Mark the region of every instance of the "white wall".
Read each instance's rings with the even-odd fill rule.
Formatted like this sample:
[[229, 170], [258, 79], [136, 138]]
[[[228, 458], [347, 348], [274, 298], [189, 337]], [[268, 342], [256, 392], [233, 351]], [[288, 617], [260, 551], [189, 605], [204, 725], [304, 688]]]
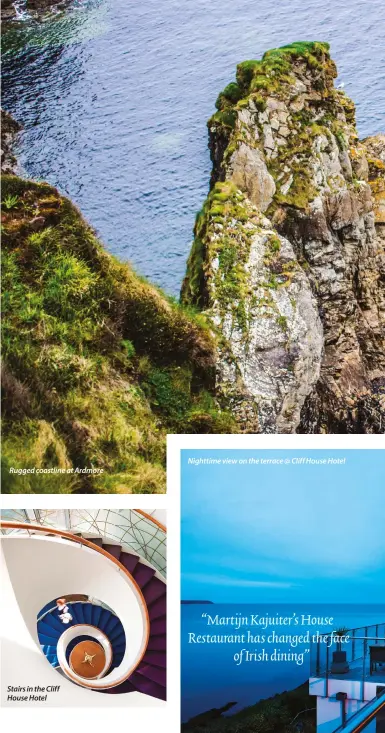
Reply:
[[365, 702], [372, 700], [376, 695], [378, 682], [365, 681], [362, 689], [362, 680], [330, 679], [327, 682], [325, 678], [310, 678], [309, 683], [309, 694], [312, 695], [333, 697], [340, 692], [346, 693], [348, 699], [361, 701], [362, 696]]
[[[341, 701], [330, 698], [317, 697], [317, 733], [333, 733], [342, 723], [342, 705]], [[362, 701], [348, 698], [345, 702], [346, 719], [350, 718], [358, 711], [367, 704], [367, 701]], [[376, 720], [370, 722], [365, 728], [365, 733], [375, 733], [376, 727]]]

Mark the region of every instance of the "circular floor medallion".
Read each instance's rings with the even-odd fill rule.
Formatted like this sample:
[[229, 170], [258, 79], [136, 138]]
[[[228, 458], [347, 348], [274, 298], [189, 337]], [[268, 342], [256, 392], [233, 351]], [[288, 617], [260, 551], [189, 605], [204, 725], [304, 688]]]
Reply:
[[106, 660], [105, 653], [102, 647], [99, 643], [92, 641], [82, 641], [75, 646], [70, 655], [69, 662], [71, 669], [78, 675], [87, 679], [92, 679], [98, 676], [103, 670]]

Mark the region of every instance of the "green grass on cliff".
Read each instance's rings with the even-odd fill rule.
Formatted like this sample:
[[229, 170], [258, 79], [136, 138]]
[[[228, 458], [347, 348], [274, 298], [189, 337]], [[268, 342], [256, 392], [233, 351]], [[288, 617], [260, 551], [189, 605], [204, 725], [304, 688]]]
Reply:
[[[242, 100], [252, 94], [257, 102], [259, 93], [275, 94], [284, 93], [286, 86], [293, 82], [292, 67], [302, 61], [314, 72], [318, 72], [318, 84], [320, 88], [327, 86], [336, 75], [335, 66], [329, 55], [329, 44], [320, 42], [296, 42], [289, 45], [267, 51], [260, 60], [247, 60], [237, 65], [236, 82], [231, 82], [219, 95], [216, 102], [217, 111], [209, 122], [209, 126], [214, 122], [222, 124], [226, 128], [233, 128], [236, 120], [234, 105], [242, 105]], [[263, 97], [258, 102], [263, 105]]]
[[[222, 183], [218, 182], [210, 193], [196, 219], [195, 228], [195, 237], [187, 266], [187, 275], [182, 288], [182, 303], [192, 303], [201, 309], [209, 306], [209, 300], [205, 299], [205, 280], [211, 277], [216, 299], [222, 316], [231, 311], [234, 324], [243, 331], [247, 331], [246, 298], [251, 295], [248, 288], [248, 281], [245, 265], [248, 259], [250, 249], [252, 232], [244, 226], [256, 213], [245, 202], [245, 197], [230, 180]], [[216, 271], [209, 271], [205, 264], [206, 259], [211, 262], [216, 259], [218, 263]], [[216, 224], [220, 226], [220, 230], [215, 228]]]
[[[218, 407], [212, 393], [215, 344], [204, 319], [174, 302], [107, 253], [72, 204], [49, 185], [27, 181], [11, 175], [3, 177], [2, 199], [13, 206], [3, 206], [2, 226], [3, 234], [3, 492], [109, 492], [156, 493], [165, 491], [165, 440], [167, 432], [230, 432], [234, 430], [233, 420]], [[61, 469], [56, 474], [38, 473], [21, 476], [9, 472], [11, 468]], [[99, 476], [72, 472], [75, 467], [82, 469], [92, 467], [104, 470]]]
[[[299, 268], [296, 260], [281, 259], [281, 241], [277, 234], [263, 231], [259, 212], [231, 180], [222, 182], [217, 182], [209, 194], [202, 209], [197, 216], [194, 231], [195, 237], [187, 265], [187, 270], [182, 289], [182, 302], [206, 310], [215, 304], [215, 317], [221, 319], [222, 324], [230, 319], [231, 327], [241, 333], [245, 343], [248, 339], [250, 324], [255, 318], [275, 317], [276, 322], [283, 331], [287, 331], [287, 317], [277, 314], [277, 308], [270, 291], [288, 286]], [[248, 266], [252, 239], [257, 233], [263, 236], [265, 275], [257, 287], [251, 285]]]

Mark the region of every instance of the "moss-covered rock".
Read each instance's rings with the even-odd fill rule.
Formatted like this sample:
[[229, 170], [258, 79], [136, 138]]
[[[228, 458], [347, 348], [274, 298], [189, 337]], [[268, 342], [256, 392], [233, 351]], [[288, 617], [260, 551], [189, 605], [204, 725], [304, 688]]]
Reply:
[[[218, 96], [217, 110], [208, 123], [212, 162], [211, 192], [196, 225], [195, 238], [181, 297], [208, 311], [217, 309], [226, 291], [229, 305], [225, 322], [234, 325], [234, 309], [248, 324], [248, 335], [260, 329], [261, 313], [255, 310], [254, 322], [248, 315], [255, 299], [260, 302], [259, 287], [268, 267], [271, 271], [270, 292], [278, 292], [275, 261], [264, 255], [257, 266], [249, 244], [257, 213], [266, 215], [266, 227], [292, 247], [293, 274], [301, 270], [317, 304], [323, 327], [316, 328], [312, 317], [302, 335], [302, 355], [312, 333], [323, 331], [323, 349], [318, 351], [319, 359], [310, 358], [307, 380], [289, 419], [282, 424], [282, 410], [275, 406], [266, 419], [265, 402], [279, 394], [282, 407], [293, 386], [290, 375], [297, 370], [295, 357], [281, 362], [281, 373], [276, 373], [273, 351], [254, 371], [245, 391], [256, 401], [260, 429], [269, 431], [332, 432], [383, 432], [385, 416], [382, 395], [385, 383], [384, 288], [382, 260], [384, 203], [382, 135], [367, 144], [358, 142], [353, 101], [333, 85], [337, 72], [326, 43], [300, 42], [266, 52], [261, 60], [249, 60], [238, 65], [235, 80]], [[264, 349], [259, 341], [241, 354], [235, 345], [236, 337], [221, 324], [236, 369], [245, 374], [251, 362], [263, 351], [266, 357], [270, 347]], [[219, 185], [232, 186], [232, 201], [243, 196], [243, 212], [224, 216], [213, 208]], [[277, 313], [276, 323], [286, 335], [287, 352], [292, 355], [295, 351], [288, 311]], [[276, 331], [268, 325], [265, 344]], [[219, 248], [228, 268], [223, 268], [217, 254]], [[290, 294], [290, 303], [297, 308], [297, 294]], [[262, 389], [273, 381], [277, 392]], [[255, 266], [245, 265], [250, 256]]]
[[13, 152], [13, 149], [17, 135], [21, 128], [21, 125], [5, 110], [1, 108], [1, 173], [10, 173], [12, 174], [16, 172], [17, 164], [16, 158]]
[[278, 235], [271, 224], [231, 180], [215, 185], [197, 219], [195, 231], [196, 236], [188, 264], [188, 271], [182, 290], [182, 300], [202, 308], [220, 336], [216, 376], [216, 386], [244, 430], [250, 432], [293, 432], [300, 419], [300, 413], [305, 397], [319, 375], [323, 342], [321, 325], [308, 280], [295, 258], [294, 252], [288, 240]]
[[[164, 492], [165, 437], [167, 432], [230, 432], [235, 422], [219, 405], [214, 394], [213, 376], [216, 357], [216, 342], [204, 318], [177, 304], [106, 252], [74, 206], [51, 186], [6, 174], [2, 181], [3, 214], [3, 452], [4, 460], [3, 491], [66, 491]], [[35, 468], [38, 472], [21, 475], [10, 473], [10, 469]]]
[[15, 0], [2, 0], [1, 5], [1, 19], [5, 29], [9, 23], [20, 22], [20, 12], [27, 13], [29, 17], [39, 20], [44, 20], [51, 14], [57, 14], [67, 9], [71, 4], [73, 0], [20, 0], [16, 5]]
[[385, 135], [377, 135], [363, 141], [363, 148], [366, 152], [368, 168], [367, 175], [372, 192], [374, 203], [374, 207], [375, 221], [379, 228], [385, 225]]

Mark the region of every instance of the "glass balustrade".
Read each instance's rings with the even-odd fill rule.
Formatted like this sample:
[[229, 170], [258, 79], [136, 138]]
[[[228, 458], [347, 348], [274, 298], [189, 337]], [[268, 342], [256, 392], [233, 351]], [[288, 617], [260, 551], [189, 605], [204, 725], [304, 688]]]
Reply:
[[339, 679], [385, 683], [385, 623], [343, 631], [334, 632], [330, 634], [313, 636], [310, 651], [310, 676], [327, 679]]
[[[43, 526], [62, 529], [73, 534], [96, 535], [120, 544], [122, 548], [138, 554], [166, 576], [166, 531], [151, 515], [144, 515], [138, 510], [131, 509], [117, 510], [93, 509], [59, 510], [42, 509], [38, 510], [8, 510], [1, 510], [1, 518], [5, 521], [36, 524]], [[20, 532], [24, 530], [2, 528], [2, 534]]]

